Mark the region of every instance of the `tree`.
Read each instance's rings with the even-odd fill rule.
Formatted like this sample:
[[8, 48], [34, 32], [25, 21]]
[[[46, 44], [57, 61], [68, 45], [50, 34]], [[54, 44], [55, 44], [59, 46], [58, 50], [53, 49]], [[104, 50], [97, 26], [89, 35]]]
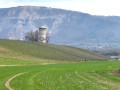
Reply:
[[37, 30], [35, 31], [31, 31], [26, 33], [25, 39], [28, 41], [34, 41], [38, 42], [38, 31]]
[[[39, 40], [39, 36], [38, 38], [39, 34], [38, 30], [35, 31], [31, 31], [26, 33], [25, 38], [27, 41], [33, 41], [38, 42]], [[47, 33], [46, 38], [46, 43], [48, 43], [50, 39], [50, 35], [51, 34]]]
[[49, 43], [50, 37], [50, 33], [47, 33], [46, 38], [46, 43]]

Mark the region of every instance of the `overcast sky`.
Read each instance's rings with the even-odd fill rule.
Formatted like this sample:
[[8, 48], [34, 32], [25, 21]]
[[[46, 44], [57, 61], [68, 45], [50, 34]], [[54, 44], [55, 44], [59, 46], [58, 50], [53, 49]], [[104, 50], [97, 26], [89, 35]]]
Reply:
[[37, 6], [43, 6], [55, 8], [60, 8], [70, 10], [78, 11], [91, 14], [94, 15], [111, 15], [120, 16], [120, 0], [0, 0], [0, 8], [5, 8], [9, 7], [22, 6], [28, 5]]

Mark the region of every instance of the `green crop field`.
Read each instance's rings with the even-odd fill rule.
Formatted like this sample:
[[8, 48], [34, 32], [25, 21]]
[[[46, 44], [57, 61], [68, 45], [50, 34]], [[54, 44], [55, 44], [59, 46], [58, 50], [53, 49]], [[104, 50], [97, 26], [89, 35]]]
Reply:
[[[106, 57], [81, 49], [72, 47], [55, 45], [47, 44], [48, 45], [37, 43], [20, 41], [2, 40], [0, 40], [0, 90], [120, 90], [120, 76], [117, 76], [111, 73], [120, 68], [120, 61], [116, 61], [106, 60]], [[86, 59], [89, 61], [84, 61]]]
[[[112, 72], [117, 69], [118, 69], [120, 65], [120, 61], [94, 61], [90, 62], [86, 62], [74, 63], [58, 64], [40, 65], [30, 65], [12, 66], [0, 67], [0, 90], [9, 90], [6, 88], [10, 88], [8, 86], [13, 89], [16, 90], [119, 90], [120, 88], [120, 77], [118, 76], [112, 75], [111, 71]], [[15, 75], [19, 75], [15, 77], [14, 77]], [[6, 83], [10, 83], [8, 84], [6, 86]], [[9, 78], [13, 78], [13, 79], [10, 80], [11, 79]], [[8, 82], [7, 82], [9, 79], [10, 81]]]

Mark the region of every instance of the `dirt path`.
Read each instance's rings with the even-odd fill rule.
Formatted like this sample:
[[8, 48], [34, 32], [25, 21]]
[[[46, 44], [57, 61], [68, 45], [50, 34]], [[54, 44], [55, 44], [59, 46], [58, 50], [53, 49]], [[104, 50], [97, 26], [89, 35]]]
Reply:
[[12, 80], [18, 76], [23, 75], [21, 74], [26, 74], [24, 73], [20, 73], [16, 75], [15, 75], [6, 81], [5, 86], [10, 90], [15, 90], [11, 88], [10, 85], [11, 80]]
[[12, 66], [18, 66], [16, 65], [0, 65], [0, 67]]

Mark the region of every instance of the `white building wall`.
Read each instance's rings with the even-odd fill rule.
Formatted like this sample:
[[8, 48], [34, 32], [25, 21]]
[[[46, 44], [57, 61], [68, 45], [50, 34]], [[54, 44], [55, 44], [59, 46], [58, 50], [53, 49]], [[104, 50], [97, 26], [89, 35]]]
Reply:
[[42, 27], [39, 28], [39, 37], [38, 35], [39, 40], [37, 41], [44, 43], [46, 43], [46, 28], [42, 26]]

